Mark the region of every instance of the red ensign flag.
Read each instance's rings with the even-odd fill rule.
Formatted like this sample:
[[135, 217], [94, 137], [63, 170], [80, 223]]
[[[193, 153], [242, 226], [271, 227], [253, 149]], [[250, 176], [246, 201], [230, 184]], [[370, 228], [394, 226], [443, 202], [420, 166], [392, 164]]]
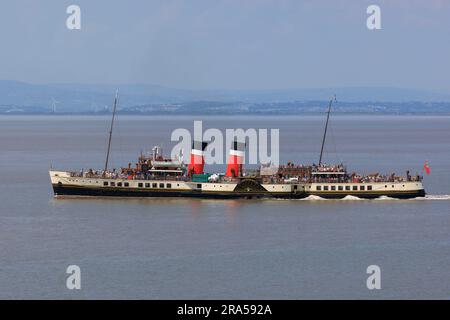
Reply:
[[428, 160], [427, 162], [425, 162], [424, 166], [424, 170], [428, 176], [430, 173], [430, 168], [428, 164]]

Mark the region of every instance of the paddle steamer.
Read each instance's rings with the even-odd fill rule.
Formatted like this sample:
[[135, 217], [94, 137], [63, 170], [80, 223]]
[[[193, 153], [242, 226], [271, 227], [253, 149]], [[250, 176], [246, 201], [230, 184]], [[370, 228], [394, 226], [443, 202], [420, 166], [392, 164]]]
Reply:
[[210, 174], [204, 172], [204, 162], [203, 153], [208, 143], [200, 141], [193, 141], [189, 164], [185, 164], [181, 157], [174, 159], [164, 157], [160, 147], [154, 147], [149, 155], [141, 154], [136, 164], [116, 170], [108, 170], [108, 164], [117, 98], [116, 93], [109, 136], [105, 167], [100, 171], [93, 170], [81, 171], [65, 171], [49, 170], [50, 178], [55, 196], [138, 197], [187, 197], [228, 199], [229, 198], [280, 198], [291, 199], [314, 198], [339, 199], [353, 197], [368, 199], [385, 197], [406, 199], [425, 196], [421, 175], [411, 176], [408, 170], [405, 176], [372, 174], [364, 176], [348, 172], [344, 165], [327, 165], [322, 163], [322, 158], [333, 99], [329, 103], [319, 162], [312, 165], [296, 165], [292, 163], [275, 167], [262, 165], [260, 170], [244, 170], [242, 164], [246, 144], [236, 141], [232, 144], [225, 174]]

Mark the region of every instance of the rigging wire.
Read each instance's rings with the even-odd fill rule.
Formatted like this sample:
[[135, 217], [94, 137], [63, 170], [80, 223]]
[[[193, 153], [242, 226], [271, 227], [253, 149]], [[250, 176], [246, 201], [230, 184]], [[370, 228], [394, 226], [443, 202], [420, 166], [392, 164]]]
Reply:
[[333, 148], [332, 152], [334, 155], [335, 159], [336, 159], [338, 164], [339, 164], [343, 163], [342, 159], [340, 156], [339, 151], [338, 153], [337, 142], [336, 144], [337, 139], [335, 138], [335, 134], [333, 129], [333, 125], [331, 123], [330, 128], [331, 143]]

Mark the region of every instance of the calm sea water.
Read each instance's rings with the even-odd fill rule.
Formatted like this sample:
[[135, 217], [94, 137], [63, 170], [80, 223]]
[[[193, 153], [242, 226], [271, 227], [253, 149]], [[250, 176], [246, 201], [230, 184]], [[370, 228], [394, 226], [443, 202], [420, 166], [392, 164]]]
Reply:
[[[109, 117], [74, 117], [2, 116], [0, 120], [0, 200], [0, 298], [152, 298], [181, 298], [186, 299], [219, 298], [288, 299], [307, 298], [450, 298], [450, 149], [450, 118], [421, 116], [333, 116], [325, 158], [327, 162], [345, 162], [351, 170], [363, 172], [420, 172], [425, 161], [429, 161], [432, 172], [424, 181], [429, 197], [420, 200], [258, 201], [223, 201], [175, 199], [53, 199], [48, 172], [50, 165], [59, 169], [101, 168], [104, 162]], [[289, 117], [202, 117], [204, 127], [233, 128], [280, 128], [281, 160], [308, 163], [317, 162], [324, 121], [324, 116]], [[192, 129], [194, 117], [129, 117], [119, 116], [113, 142], [112, 166], [128, 165], [141, 152], [161, 143], [170, 151], [170, 134], [175, 127]], [[74, 264], [81, 268], [81, 291], [66, 289], [66, 267]], [[375, 264], [381, 267], [381, 290], [368, 290], [366, 268]]]

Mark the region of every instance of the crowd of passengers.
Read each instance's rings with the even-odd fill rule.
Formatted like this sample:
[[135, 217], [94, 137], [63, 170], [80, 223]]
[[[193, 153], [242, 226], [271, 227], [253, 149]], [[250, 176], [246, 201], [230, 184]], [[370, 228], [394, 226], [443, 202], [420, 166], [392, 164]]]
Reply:
[[[353, 183], [360, 183], [383, 182], [394, 182], [417, 181], [421, 181], [422, 177], [418, 175], [411, 176], [409, 171], [407, 171], [405, 176], [398, 176], [394, 173], [387, 175], [374, 174], [368, 175], [360, 175], [353, 173], [350, 175], [346, 174], [342, 176], [330, 177], [313, 176], [312, 182], [330, 182]], [[322, 164], [320, 165], [313, 164], [313, 172], [346, 172], [346, 168], [343, 164], [333, 165]]]
[[316, 172], [344, 172], [346, 171], [346, 167], [342, 164], [332, 165], [322, 164], [318, 165], [314, 164], [312, 166], [313, 171]]
[[[321, 171], [324, 172], [330, 172], [331, 174], [326, 176], [320, 175], [308, 175], [302, 176], [282, 175], [266, 177], [262, 180], [266, 183], [296, 183], [300, 182], [307, 183], [363, 183], [386, 182], [399, 182], [422, 181], [422, 176], [419, 175], [411, 176], [409, 171], [407, 171], [405, 176], [399, 176], [394, 173], [387, 175], [374, 174], [366, 175], [360, 175], [355, 173], [339, 175], [333, 175], [332, 172], [343, 172], [341, 171]], [[342, 169], [335, 166], [333, 170], [340, 170]]]
[[170, 180], [185, 181], [189, 179], [185, 176], [181, 175], [165, 174], [158, 174], [139, 172], [131, 174], [120, 172], [115, 169], [109, 171], [88, 169], [90, 170], [84, 172], [84, 168], [78, 172], [71, 172], [71, 176], [74, 177], [97, 178], [117, 179], [136, 180]]
[[[286, 182], [286, 178], [291, 178], [290, 182], [294, 183], [298, 182], [309, 183], [362, 183], [385, 182], [421, 181], [422, 177], [418, 175], [412, 176], [408, 170], [405, 177], [396, 175], [395, 173], [388, 175], [373, 174], [369, 175], [359, 175], [355, 173], [350, 174], [323, 177], [314, 175], [312, 176], [293, 177], [277, 176], [266, 177], [264, 183], [281, 183]], [[184, 175], [157, 174], [140, 172], [132, 174], [117, 171], [114, 169], [110, 171], [97, 170], [89, 169], [86, 173], [83, 169], [78, 172], [72, 172], [71, 177], [100, 178], [116, 179], [139, 180], [166, 180], [186, 181], [190, 179]], [[313, 165], [313, 168], [320, 172], [345, 172], [345, 168], [342, 164], [331, 166], [323, 165], [319, 166]]]
[[390, 175], [378, 175], [380, 174], [372, 175], [368, 175], [364, 176], [362, 175], [358, 175], [355, 173], [351, 175], [345, 175], [337, 177], [326, 177], [314, 176], [311, 180], [311, 182], [322, 183], [328, 182], [343, 183], [362, 183], [385, 182], [400, 182], [421, 181], [422, 177], [418, 175], [412, 176], [407, 172], [406, 176], [397, 176], [394, 172]]

